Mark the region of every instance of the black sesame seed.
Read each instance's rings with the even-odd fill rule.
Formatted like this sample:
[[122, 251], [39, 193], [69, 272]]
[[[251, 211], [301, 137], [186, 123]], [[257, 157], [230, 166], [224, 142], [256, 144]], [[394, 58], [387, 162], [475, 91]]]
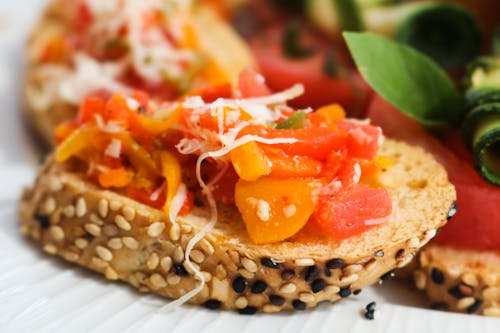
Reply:
[[481, 300], [477, 299], [474, 304], [473, 304], [467, 308], [467, 313], [471, 314], [472, 313], [476, 312], [482, 306], [483, 302]]
[[358, 295], [363, 291], [360, 289], [356, 289], [358, 290], [353, 291], [353, 295]]
[[204, 303], [204, 307], [211, 310], [216, 310], [220, 308], [221, 304], [222, 303], [218, 300], [213, 299], [209, 300]]
[[248, 306], [244, 308], [239, 310], [239, 314], [246, 315], [252, 315], [256, 313], [257, 312], [257, 308], [252, 306]]
[[403, 257], [403, 256], [405, 252], [405, 250], [403, 249], [401, 249], [397, 251], [396, 255], [396, 259], [398, 259], [402, 257]]
[[384, 252], [383, 250], [379, 250], [375, 252], [374, 255], [375, 257], [379, 257], [380, 258], [384, 257]]
[[280, 267], [279, 263], [274, 262], [271, 258], [262, 258], [261, 260], [261, 264], [266, 267], [274, 269], [279, 269]]
[[281, 274], [281, 276], [282, 280], [287, 281], [291, 279], [295, 276], [295, 272], [292, 270], [284, 270]]
[[317, 266], [310, 266], [304, 270], [304, 279], [306, 282], [310, 282], [314, 280], [318, 275], [319, 274], [319, 270]]
[[456, 204], [456, 202], [454, 202], [452, 206], [448, 212], [447, 216], [447, 220], [449, 220], [454, 216], [456, 215], [458, 208]]
[[255, 294], [258, 294], [263, 292], [267, 289], [267, 285], [264, 281], [258, 280], [252, 284], [251, 287], [251, 292]]
[[436, 229], [436, 232], [434, 237], [437, 237], [440, 233], [442, 230], [442, 228], [440, 227]]
[[292, 304], [294, 309], [297, 310], [305, 310], [306, 308], [306, 303], [303, 302], [297, 299], [292, 302]]
[[431, 278], [434, 283], [439, 284], [443, 284], [444, 282], [444, 276], [442, 272], [438, 269], [436, 268], [432, 268], [431, 273]]
[[448, 294], [449, 294], [455, 298], [458, 299], [460, 299], [466, 296], [460, 291], [460, 290], [458, 286], [454, 286], [456, 287], [453, 287], [448, 290]]
[[394, 277], [395, 275], [395, 271], [393, 270], [391, 270], [387, 272], [380, 277], [380, 280], [385, 281], [389, 279]]
[[185, 268], [182, 264], [175, 264], [174, 267], [175, 273], [180, 276], [187, 276], [188, 274], [187, 270]]
[[326, 267], [329, 269], [338, 269], [343, 268], [345, 264], [344, 260], [339, 258], [329, 260], [326, 264]]
[[139, 105], [138, 109], [137, 110], [139, 113], [144, 114], [148, 111], [147, 110], [145, 106], [143, 105]]
[[327, 277], [331, 277], [332, 275], [331, 271], [329, 270], [331, 269], [325, 268], [324, 271], [325, 276]]
[[343, 298], [347, 297], [351, 295], [351, 289], [348, 287], [344, 287], [343, 289], [342, 287], [338, 293], [341, 298]]
[[269, 299], [271, 303], [272, 304], [276, 306], [281, 306], [285, 303], [285, 299], [282, 297], [278, 295], [271, 295], [270, 294]]
[[233, 280], [232, 286], [233, 290], [237, 293], [241, 293], [246, 289], [247, 283], [247, 282], [243, 277], [239, 276]]
[[50, 222], [48, 217], [43, 215], [36, 214], [34, 217], [38, 222], [39, 223], [41, 228], [44, 229], [48, 229], [50, 225]]
[[365, 315], [365, 318], [369, 320], [373, 320], [375, 319], [374, 312], [375, 311], [366, 311], [364, 317]]
[[311, 284], [311, 288], [313, 292], [313, 293], [317, 293], [324, 289], [326, 287], [326, 283], [325, 280], [321, 279], [315, 279]]
[[436, 303], [431, 304], [431, 309], [441, 311], [447, 311], [448, 309], [448, 305], [445, 303], [438, 302]]
[[376, 302], [371, 302], [367, 304], [365, 308], [365, 310], [371, 312], [375, 310], [376, 308]]

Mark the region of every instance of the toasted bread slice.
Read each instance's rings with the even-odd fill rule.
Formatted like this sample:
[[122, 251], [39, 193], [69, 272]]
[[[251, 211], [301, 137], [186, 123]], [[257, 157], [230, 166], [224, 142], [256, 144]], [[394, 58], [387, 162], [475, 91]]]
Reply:
[[463, 249], [431, 243], [420, 252], [415, 261], [416, 268], [413, 272], [415, 283], [418, 289], [424, 290], [434, 307], [447, 310], [459, 312], [480, 314], [490, 316], [500, 316], [500, 252]]
[[[413, 259], [417, 250], [429, 241], [446, 221], [447, 214], [455, 199], [455, 189], [448, 181], [446, 172], [432, 157], [421, 149], [387, 139], [379, 154], [393, 157], [398, 163], [383, 171], [379, 181], [389, 190], [393, 206], [392, 216], [389, 221], [360, 235], [341, 241], [300, 237], [274, 244], [256, 245], [251, 242], [235, 207], [219, 207], [219, 220], [214, 229], [195, 245], [190, 257], [199, 267], [207, 281], [202, 291], [188, 301], [211, 308], [238, 309], [242, 313], [252, 313], [257, 311], [274, 312], [286, 309], [300, 310], [314, 306], [323, 301], [335, 301], [390, 275], [393, 269], [404, 266]], [[197, 208], [190, 214], [179, 219], [177, 227], [173, 226], [163, 212], [144, 205], [110, 191], [103, 190], [84, 181], [83, 175], [70, 172], [65, 164], [56, 164], [50, 158], [39, 175], [33, 188], [25, 191], [20, 204], [21, 231], [37, 242], [46, 252], [59, 255], [65, 259], [104, 274], [109, 279], [126, 281], [145, 293], [150, 291], [169, 298], [178, 298], [200, 284], [185, 263], [184, 256], [187, 243], [207, 222], [207, 209]]]
[[[69, 61], [43, 63], [40, 59], [46, 50], [47, 45], [51, 40], [64, 38], [72, 27], [75, 8], [75, 1], [52, 0], [49, 4], [41, 18], [34, 28], [28, 40], [25, 71], [24, 100], [24, 114], [27, 121], [40, 137], [45, 145], [54, 146], [54, 128], [62, 122], [74, 119], [79, 105], [68, 102], [60, 94], [60, 83], [75, 71], [74, 65]], [[198, 5], [192, 11], [192, 29], [197, 40], [199, 52], [206, 56], [216, 65], [217, 75], [235, 83], [239, 74], [246, 67], [255, 67], [254, 59], [247, 45], [228, 24], [221, 19], [208, 7]], [[73, 59], [74, 54], [68, 54], [66, 58]], [[191, 74], [186, 73], [186, 77]]]

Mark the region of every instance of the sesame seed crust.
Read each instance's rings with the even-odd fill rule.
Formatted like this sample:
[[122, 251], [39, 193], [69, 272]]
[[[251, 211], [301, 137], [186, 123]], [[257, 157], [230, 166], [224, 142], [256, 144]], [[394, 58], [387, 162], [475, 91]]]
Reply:
[[[430, 205], [431, 216], [423, 216], [411, 232], [406, 232], [396, 223], [390, 223], [367, 232], [354, 240], [343, 242], [326, 240], [322, 243], [293, 239], [279, 244], [257, 245], [250, 242], [239, 217], [233, 207], [220, 206], [219, 218], [224, 220], [194, 246], [187, 265], [185, 252], [189, 240], [206, 225], [207, 211], [197, 206], [189, 216], [179, 218], [173, 225], [163, 211], [153, 209], [110, 191], [103, 191], [85, 182], [78, 175], [65, 172], [63, 166], [49, 161], [33, 188], [25, 192], [21, 201], [20, 213], [21, 229], [47, 251], [101, 273], [108, 279], [126, 281], [143, 292], [152, 292], [170, 298], [178, 298], [200, 284], [194, 269], [199, 269], [206, 282], [204, 289], [188, 302], [216, 309], [232, 309], [243, 314], [252, 314], [258, 311], [271, 312], [286, 310], [301, 310], [314, 307], [322, 301], [335, 302], [377, 281], [397, 267], [405, 265], [418, 249], [417, 244], [425, 243], [447, 220], [447, 214], [455, 195], [439, 165], [433, 163], [430, 168], [438, 196], [447, 202], [442, 208]], [[418, 189], [405, 202], [406, 206], [426, 199], [425, 191]], [[60, 183], [60, 190], [54, 193], [46, 184], [46, 177], [56, 177]], [[45, 214], [47, 198], [55, 198], [54, 212]], [[480, 306], [475, 301], [466, 308], [470, 311]], [[395, 205], [394, 217], [400, 215], [399, 205]], [[399, 198], [400, 194], [396, 191], [390, 193], [393, 198]], [[61, 215], [56, 227], [55, 214]], [[63, 208], [73, 206], [64, 215]], [[51, 201], [47, 211], [53, 211]], [[488, 306], [490, 314], [496, 312]]]
[[430, 242], [417, 256], [413, 263], [413, 279], [417, 288], [424, 291], [429, 300], [430, 304], [440, 304], [439, 309], [445, 309], [449, 311], [500, 317], [500, 253], [492, 251], [479, 251], [459, 249]]

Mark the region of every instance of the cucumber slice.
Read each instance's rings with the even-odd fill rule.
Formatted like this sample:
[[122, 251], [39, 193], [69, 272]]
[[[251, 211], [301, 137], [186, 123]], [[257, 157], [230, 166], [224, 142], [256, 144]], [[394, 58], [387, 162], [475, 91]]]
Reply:
[[487, 103], [478, 106], [472, 109], [467, 115], [462, 124], [462, 134], [465, 141], [470, 147], [474, 147], [475, 143], [479, 125], [483, 126], [485, 123], [485, 119], [490, 119], [494, 117], [500, 116], [500, 103]]
[[500, 89], [492, 87], [481, 87], [477, 88], [472, 88], [467, 91], [465, 95], [466, 103], [465, 110], [472, 110], [478, 106], [483, 105], [489, 103], [495, 103], [500, 102]]
[[474, 144], [473, 153], [475, 166], [481, 176], [488, 181], [496, 185], [500, 185], [500, 115], [483, 118], [477, 128], [474, 138]]

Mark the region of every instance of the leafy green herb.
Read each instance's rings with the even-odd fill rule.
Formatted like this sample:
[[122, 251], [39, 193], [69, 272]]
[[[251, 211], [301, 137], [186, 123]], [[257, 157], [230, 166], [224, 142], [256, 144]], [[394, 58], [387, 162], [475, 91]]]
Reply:
[[282, 49], [285, 55], [290, 58], [299, 59], [306, 58], [312, 55], [316, 52], [316, 49], [312, 47], [308, 47], [301, 45], [300, 36], [300, 25], [296, 22], [291, 22], [285, 29], [282, 41]]
[[345, 32], [344, 35], [350, 51], [361, 74], [376, 92], [402, 112], [411, 117], [429, 129], [442, 130], [458, 124], [462, 118], [461, 106], [463, 99], [446, 73], [436, 63], [426, 56], [411, 48], [372, 33], [359, 33]]
[[276, 128], [279, 129], [297, 129], [302, 128], [305, 126], [306, 120], [306, 113], [303, 111], [298, 111], [285, 120], [280, 122], [276, 124]]

